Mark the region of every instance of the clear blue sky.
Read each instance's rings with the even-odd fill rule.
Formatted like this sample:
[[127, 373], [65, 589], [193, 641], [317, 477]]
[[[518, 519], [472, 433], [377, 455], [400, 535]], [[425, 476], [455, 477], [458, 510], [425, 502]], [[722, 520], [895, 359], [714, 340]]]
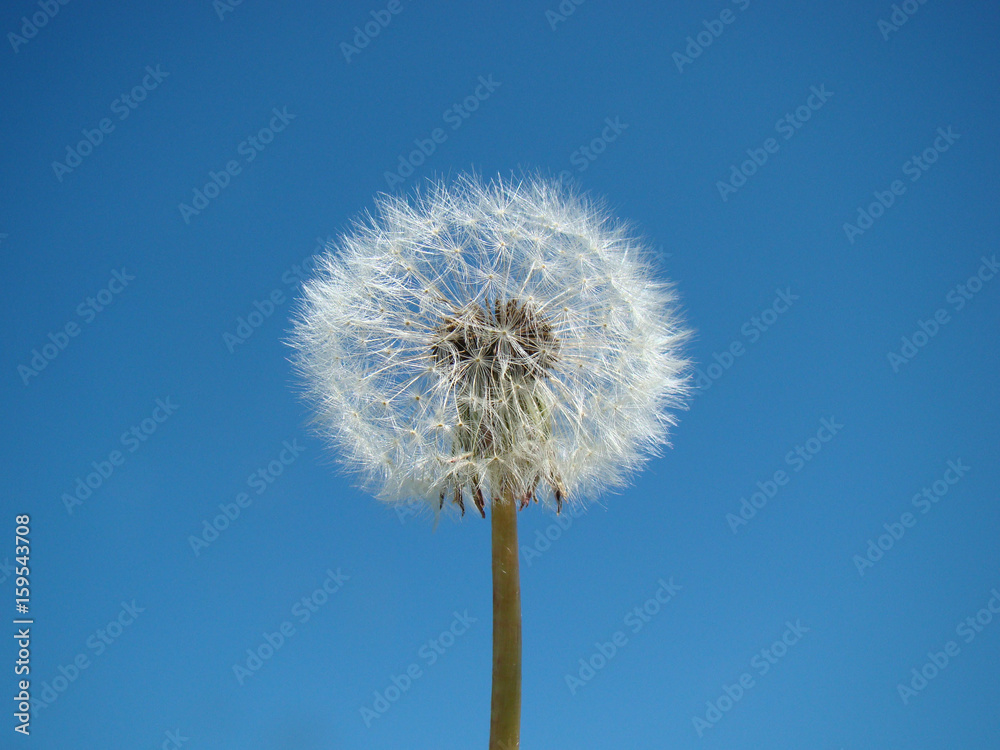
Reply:
[[[0, 237], [5, 490], [2, 498], [3, 748], [485, 748], [488, 731], [491, 606], [488, 523], [402, 517], [352, 488], [308, 430], [283, 343], [304, 260], [386, 189], [407, 190], [428, 176], [542, 169], [604, 197], [661, 252], [662, 273], [678, 283], [704, 385], [673, 435], [674, 446], [626, 489], [560, 529], [536, 507], [520, 515], [524, 619], [524, 748], [998, 748], [1000, 611], [998, 421], [1000, 254], [997, 5], [910, 0], [903, 25], [888, 2], [562, 3], [508, 3], [499, 8], [425, 2], [66, 3], [14, 0], [3, 8]], [[13, 526], [15, 514], [31, 514], [31, 687], [39, 706], [27, 739], [13, 733]], [[380, 33], [347, 49], [366, 22]]]

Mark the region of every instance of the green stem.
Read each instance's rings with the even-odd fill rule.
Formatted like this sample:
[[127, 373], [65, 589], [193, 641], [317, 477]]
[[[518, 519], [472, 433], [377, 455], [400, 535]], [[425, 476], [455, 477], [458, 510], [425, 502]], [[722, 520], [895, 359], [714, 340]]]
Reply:
[[521, 619], [516, 505], [511, 493], [505, 492], [502, 500], [491, 503], [493, 603], [493, 672], [489, 750], [517, 750], [519, 746], [521, 696]]

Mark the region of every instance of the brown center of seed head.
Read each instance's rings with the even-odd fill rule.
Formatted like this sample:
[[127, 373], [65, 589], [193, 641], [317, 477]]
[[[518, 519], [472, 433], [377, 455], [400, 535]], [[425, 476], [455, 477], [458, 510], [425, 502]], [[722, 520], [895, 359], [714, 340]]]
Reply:
[[[519, 300], [497, 300], [491, 305], [469, 304], [444, 318], [434, 333], [431, 350], [435, 365], [451, 381], [457, 400], [460, 422], [454, 433], [454, 453], [475, 458], [503, 459], [513, 450], [520, 434], [525, 430], [536, 435], [549, 429], [547, 409], [533, 386], [548, 375], [556, 362], [559, 346], [551, 325], [530, 303]], [[509, 486], [522, 508], [534, 497], [539, 482], [544, 480], [552, 487], [559, 511], [565, 493], [560, 478], [546, 475], [534, 475], [527, 484], [504, 477], [498, 483]], [[478, 473], [469, 480], [455, 479], [441, 493], [441, 505], [449, 492], [464, 514], [464, 491], [467, 480], [478, 511], [486, 517], [481, 477]]]
[[489, 308], [472, 303], [445, 318], [437, 330], [432, 346], [435, 363], [449, 370], [449, 377], [459, 384], [463, 383], [476, 391], [508, 383], [523, 382], [544, 377], [554, 364], [558, 346], [550, 324], [527, 303], [519, 300], [497, 301]]

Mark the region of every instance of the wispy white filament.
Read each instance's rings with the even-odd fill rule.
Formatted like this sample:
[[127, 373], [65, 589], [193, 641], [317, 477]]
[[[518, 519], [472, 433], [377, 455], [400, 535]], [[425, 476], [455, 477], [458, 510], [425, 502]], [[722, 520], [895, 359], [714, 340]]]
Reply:
[[306, 284], [292, 335], [296, 365], [304, 376], [320, 429], [338, 447], [345, 466], [357, 472], [368, 489], [386, 501], [426, 500], [435, 510], [481, 496], [487, 504], [506, 493], [523, 502], [532, 497], [552, 505], [594, 497], [607, 487], [620, 486], [664, 441], [686, 391], [686, 363], [679, 350], [688, 334], [677, 316], [671, 287], [653, 279], [647, 249], [601, 207], [555, 183], [538, 178], [487, 183], [476, 177], [463, 177], [451, 184], [434, 183], [414, 200], [382, 195], [376, 209], [331, 246], [315, 278]]

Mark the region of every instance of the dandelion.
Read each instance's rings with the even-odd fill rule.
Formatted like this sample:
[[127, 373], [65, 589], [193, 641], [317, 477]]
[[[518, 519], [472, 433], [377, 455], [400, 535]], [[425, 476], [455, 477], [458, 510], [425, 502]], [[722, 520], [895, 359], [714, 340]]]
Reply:
[[664, 443], [686, 393], [687, 364], [679, 352], [688, 334], [677, 315], [672, 287], [652, 279], [650, 251], [596, 202], [541, 177], [489, 182], [468, 175], [451, 184], [435, 181], [413, 201], [386, 195], [378, 197], [376, 214], [364, 217], [329, 249], [314, 279], [306, 284], [292, 335], [296, 363], [317, 413], [317, 424], [364, 487], [388, 503], [424, 500], [436, 516], [451, 509], [462, 516], [470, 505], [492, 524], [494, 605], [494, 664], [490, 748], [516, 748], [519, 744], [521, 636], [516, 510], [535, 502], [560, 512], [565, 503], [581, 503], [622, 485]]

